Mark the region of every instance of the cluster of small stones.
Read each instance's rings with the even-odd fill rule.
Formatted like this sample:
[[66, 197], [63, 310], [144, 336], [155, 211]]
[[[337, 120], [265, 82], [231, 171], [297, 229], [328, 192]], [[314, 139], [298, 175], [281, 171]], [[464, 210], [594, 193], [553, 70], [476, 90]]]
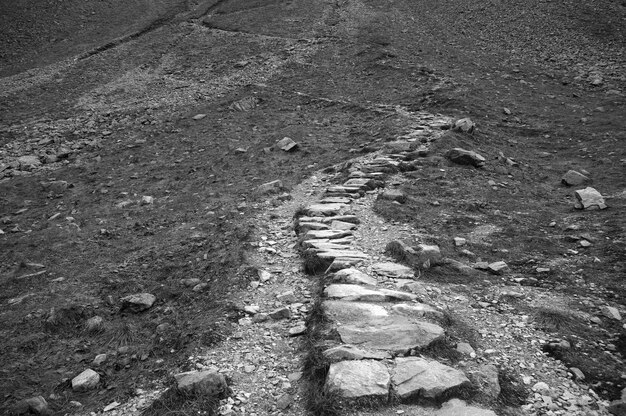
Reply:
[[[305, 207], [295, 226], [298, 231], [306, 262], [324, 270], [323, 310], [333, 330], [328, 333], [339, 333], [340, 341], [333, 340], [331, 335], [322, 343], [323, 353], [330, 365], [325, 384], [327, 388], [337, 391], [344, 400], [375, 399], [385, 403], [393, 396], [408, 404], [424, 400], [433, 402], [452, 397], [463, 388], [472, 384], [462, 371], [420, 355], [420, 351], [444, 337], [445, 330], [435, 322], [443, 313], [433, 306], [418, 302], [418, 296], [408, 291], [416, 283], [413, 269], [401, 264], [388, 262], [372, 264], [367, 254], [357, 248], [354, 233], [360, 222], [358, 217], [350, 213], [350, 203], [368, 192], [379, 192], [380, 197], [402, 203], [402, 193], [377, 190], [384, 187], [384, 175], [411, 169], [411, 160], [415, 155], [426, 156], [429, 149], [417, 138], [406, 139], [388, 144], [387, 148], [392, 154], [380, 155], [369, 161], [355, 162], [350, 171], [350, 178], [344, 184], [329, 187], [319, 202]], [[438, 415], [469, 414], [480, 416], [496, 415], [493, 411], [471, 406], [453, 397], [433, 413]], [[387, 277], [404, 283], [397, 291], [382, 286]], [[376, 275], [364, 273], [367, 264]]]

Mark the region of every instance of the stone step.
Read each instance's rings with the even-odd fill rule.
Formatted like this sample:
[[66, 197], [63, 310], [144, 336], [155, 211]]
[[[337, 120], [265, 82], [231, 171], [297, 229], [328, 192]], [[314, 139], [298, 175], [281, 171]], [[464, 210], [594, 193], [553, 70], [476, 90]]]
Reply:
[[326, 224], [331, 223], [334, 221], [338, 221], [347, 222], [359, 225], [360, 221], [356, 215], [335, 215], [333, 216], [328, 216], [320, 217], [322, 216], [311, 217], [305, 216], [298, 218], [298, 222], [305, 222], [322, 223]]
[[372, 270], [376, 273], [386, 277], [392, 278], [413, 279], [415, 276], [414, 270], [407, 266], [401, 264], [390, 262], [380, 262], [382, 263], [377, 263], [372, 266]]
[[442, 339], [445, 331], [438, 325], [426, 322], [414, 322], [405, 317], [397, 316], [388, 316], [359, 322], [352, 324], [344, 324], [336, 328], [343, 343], [355, 345], [361, 347], [386, 351], [401, 355], [408, 354], [411, 350], [427, 348], [432, 342]]
[[331, 222], [330, 227], [331, 229], [336, 230], [353, 230], [357, 228], [357, 225], [349, 222], [339, 221], [336, 220]]
[[464, 373], [460, 371], [436, 361], [418, 357], [400, 357], [395, 359], [395, 367], [392, 373], [392, 382], [395, 388], [396, 393], [400, 399], [413, 399], [418, 398], [437, 399], [451, 390], [469, 386], [471, 383]]
[[330, 240], [343, 238], [353, 235], [352, 231], [348, 230], [310, 230], [305, 234], [304, 238], [305, 240], [320, 239], [330, 239]]
[[325, 204], [334, 204], [338, 203], [343, 204], [348, 204], [352, 203], [352, 199], [348, 197], [328, 196], [330, 197], [325, 197], [320, 200], [320, 203]]
[[390, 384], [390, 373], [386, 366], [380, 362], [375, 360], [360, 360], [358, 361], [343, 361], [331, 364], [326, 381], [327, 388], [338, 391], [339, 395], [345, 398], [359, 398], [366, 397], [370, 398], [377, 397], [387, 400], [389, 394]]
[[346, 186], [335, 185], [328, 188], [327, 187], [326, 193], [329, 194], [359, 194], [361, 190], [360, 187]]
[[350, 301], [367, 301], [374, 302], [399, 301], [411, 301], [417, 299], [417, 295], [405, 292], [386, 289], [379, 289], [373, 290], [360, 285], [350, 284], [332, 284], [324, 289], [324, 295], [329, 298], [340, 299]]
[[313, 204], [305, 208], [306, 215], [313, 217], [318, 216], [329, 216], [333, 215], [333, 216], [338, 214], [343, 210], [347, 208], [346, 204], [333, 203], [335, 204]]
[[366, 285], [374, 286], [378, 283], [376, 279], [354, 268], [347, 268], [334, 273], [334, 275], [330, 277], [333, 280], [338, 283]]

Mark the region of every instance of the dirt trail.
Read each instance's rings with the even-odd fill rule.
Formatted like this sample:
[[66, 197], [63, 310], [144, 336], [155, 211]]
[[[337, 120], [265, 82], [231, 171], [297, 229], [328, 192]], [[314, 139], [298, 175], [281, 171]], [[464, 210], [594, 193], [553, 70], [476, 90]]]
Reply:
[[[0, 7], [0, 238], [0, 340], [0, 387], [7, 407], [41, 394], [54, 412], [86, 414], [118, 401], [122, 412], [150, 404], [169, 384], [169, 376], [180, 371], [222, 365], [231, 379], [236, 405], [258, 414], [277, 412], [289, 400], [283, 414], [301, 414], [306, 404], [298, 359], [308, 354], [299, 339], [283, 336], [313, 309], [317, 279], [303, 276], [289, 217], [320, 189], [312, 174], [339, 183], [348, 177], [341, 164], [359, 155], [379, 151], [403, 135], [420, 141], [418, 112], [440, 113], [452, 120], [469, 117], [477, 124], [472, 134], [442, 130], [416, 170], [388, 180], [408, 196], [403, 204], [372, 200], [376, 218], [407, 230], [412, 243], [437, 244], [450, 259], [470, 265], [501, 260], [509, 265], [505, 276], [466, 277], [448, 264], [422, 270], [420, 280], [441, 291], [430, 301], [471, 319], [466, 323], [486, 345], [510, 337], [537, 355], [543, 347], [552, 358], [520, 359], [517, 352], [489, 358], [511, 383], [531, 388], [542, 372], [563, 382], [575, 366], [586, 375], [569, 390], [587, 389], [591, 401], [580, 408], [598, 413], [624, 389], [624, 326], [604, 308], [609, 305], [624, 314], [626, 125], [624, 119], [626, 84], [623, 25], [626, 9], [620, 2], [600, 0], [585, 3], [540, 1], [475, 3], [454, 1], [405, 0], [144, 2], [111, 0], [86, 4], [67, 1], [23, 3], [24, 8]], [[560, 183], [569, 168], [585, 173], [607, 202], [606, 211], [574, 210], [574, 189]], [[248, 323], [244, 302], [253, 300], [266, 312], [285, 303], [275, 297], [293, 287], [299, 292], [291, 320]], [[455, 146], [474, 151], [487, 158], [481, 169], [453, 165], [444, 155]], [[122, 308], [121, 297], [144, 292], [155, 294], [157, 303], [139, 315]], [[90, 366], [101, 376], [97, 389], [82, 393], [73, 391], [68, 381]], [[158, 415], [173, 409], [191, 412], [204, 405], [167, 396], [148, 410]], [[535, 392], [521, 403], [506, 403], [541, 415], [560, 410], [535, 405]], [[280, 178], [288, 195], [259, 193], [258, 185]], [[274, 145], [285, 136], [300, 143], [297, 152], [283, 152]], [[272, 281], [259, 287], [258, 268], [272, 272]], [[84, 329], [88, 320], [99, 315], [105, 323], [91, 331]], [[569, 342], [569, 350], [542, 346], [552, 340]], [[453, 237], [463, 237], [469, 245], [456, 248]], [[276, 240], [277, 254], [261, 249]], [[92, 361], [100, 353], [108, 356], [98, 367]], [[537, 360], [549, 370], [524, 367]], [[552, 398], [561, 411], [570, 401]], [[525, 297], [503, 295], [501, 291], [522, 292]]]

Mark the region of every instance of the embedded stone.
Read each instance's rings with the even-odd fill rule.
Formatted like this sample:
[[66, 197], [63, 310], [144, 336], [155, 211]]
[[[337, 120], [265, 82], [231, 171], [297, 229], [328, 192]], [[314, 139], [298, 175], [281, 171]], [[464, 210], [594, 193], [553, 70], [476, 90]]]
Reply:
[[392, 358], [391, 355], [383, 351], [377, 351], [362, 349], [350, 344], [346, 344], [328, 349], [323, 352], [323, 355], [332, 362], [336, 362], [350, 360], [358, 360], [369, 359], [380, 360]]
[[442, 263], [442, 255], [439, 247], [436, 245], [419, 244], [416, 248], [417, 254], [420, 261], [423, 264], [427, 262], [431, 266], [437, 265]]
[[337, 329], [342, 341], [346, 343], [368, 348], [388, 351], [400, 354], [408, 353], [412, 349], [418, 349], [425, 348], [433, 342], [440, 339], [444, 336], [444, 331], [440, 326], [425, 322], [413, 322], [406, 317], [398, 316], [390, 316], [381, 318], [373, 318], [367, 321], [363, 321], [341, 325]]
[[324, 289], [324, 295], [329, 298], [341, 299], [347, 301], [385, 302], [388, 296], [380, 291], [369, 289], [359, 285], [345, 284], [333, 284]]
[[288, 137], [284, 137], [284, 138], [277, 142], [276, 145], [277, 147], [286, 152], [289, 152], [296, 149], [298, 147], [298, 143], [297, 143], [290, 138]]
[[561, 182], [568, 186], [576, 186], [585, 185], [591, 183], [591, 179], [583, 174], [578, 172], [574, 170], [570, 170], [562, 177]]
[[492, 273], [497, 274], [502, 274], [505, 269], [509, 267], [508, 266], [505, 261], [497, 261], [499, 262], [494, 262], [489, 264], [488, 266], [488, 270]]
[[387, 189], [380, 194], [379, 195], [379, 199], [393, 201], [400, 203], [402, 203], [406, 202], [407, 198], [405, 193], [398, 189]]
[[397, 263], [389, 262], [384, 262], [372, 265], [372, 270], [377, 273], [385, 276], [391, 278], [403, 278], [410, 279], [415, 277], [414, 272], [412, 268]]
[[310, 230], [305, 234], [304, 239], [308, 240], [311, 239], [338, 239], [353, 235], [352, 232], [348, 230]]
[[374, 278], [354, 268], [348, 268], [335, 272], [333, 277], [337, 281], [348, 284], [352, 284], [369, 285], [373, 286], [377, 284], [377, 280]]
[[257, 192], [258, 192], [262, 194], [278, 192], [282, 190], [284, 188], [281, 180], [275, 180], [270, 182], [262, 184], [257, 187]]
[[440, 409], [434, 412], [433, 416], [497, 416], [497, 414], [493, 411], [473, 406], [468, 406], [464, 401], [455, 398], [450, 400], [442, 405]]
[[345, 204], [334, 203], [332, 204], [312, 204], [306, 208], [307, 215], [314, 216], [319, 215], [324, 216], [337, 215], [342, 209], [347, 208]]
[[443, 317], [443, 312], [429, 305], [421, 303], [416, 303], [412, 304], [397, 304], [392, 306], [392, 310], [397, 313], [408, 317], [415, 318], [419, 318], [424, 317], [437, 319]]
[[622, 320], [621, 315], [618, 309], [614, 307], [608, 306], [604, 306], [600, 308], [601, 311], [604, 316], [610, 319], [617, 320]]
[[389, 394], [390, 378], [389, 372], [385, 366], [378, 361], [370, 360], [363, 360], [359, 361], [344, 361], [331, 364], [328, 374], [326, 383], [329, 388], [337, 391], [343, 398], [380, 397], [385, 397]]
[[377, 304], [369, 303], [342, 301], [323, 301], [323, 307], [326, 315], [337, 322], [342, 323], [347, 323], [375, 318], [385, 317], [389, 315], [388, 311], [383, 307]]
[[396, 366], [392, 376], [392, 381], [399, 397], [405, 399], [412, 397], [418, 397], [432, 399], [436, 399], [451, 389], [469, 385], [470, 382], [463, 372], [435, 361], [417, 357], [402, 357], [394, 359]]
[[465, 118], [455, 121], [455, 122], [453, 126], [453, 130], [472, 134], [475, 129], [475, 123], [469, 118]]

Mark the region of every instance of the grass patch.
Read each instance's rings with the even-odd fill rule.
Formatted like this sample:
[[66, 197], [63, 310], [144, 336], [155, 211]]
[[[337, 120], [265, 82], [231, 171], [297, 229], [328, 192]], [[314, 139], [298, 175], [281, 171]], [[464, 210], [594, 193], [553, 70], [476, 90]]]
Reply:
[[529, 391], [521, 380], [518, 375], [507, 369], [500, 369], [498, 373], [498, 383], [499, 381], [501, 391], [497, 399], [497, 403], [498, 407], [507, 407], [512, 406], [517, 407], [525, 404], [529, 393]]
[[304, 270], [306, 274], [315, 276], [319, 276], [324, 274], [328, 268], [332, 263], [333, 259], [323, 259], [318, 256], [315, 252], [311, 250], [307, 250], [302, 253]]
[[175, 388], [171, 388], [166, 391], [146, 409], [140, 414], [143, 416], [189, 416], [201, 414], [208, 416], [218, 416], [219, 398], [205, 395], [183, 395]]
[[572, 332], [578, 325], [577, 321], [571, 312], [562, 309], [551, 307], [543, 306], [538, 308], [534, 312], [534, 321], [538, 327], [545, 330], [552, 331], [565, 331]]
[[385, 253], [399, 262], [403, 263], [407, 262], [409, 258], [404, 245], [398, 241], [391, 241], [386, 245], [385, 249]]

